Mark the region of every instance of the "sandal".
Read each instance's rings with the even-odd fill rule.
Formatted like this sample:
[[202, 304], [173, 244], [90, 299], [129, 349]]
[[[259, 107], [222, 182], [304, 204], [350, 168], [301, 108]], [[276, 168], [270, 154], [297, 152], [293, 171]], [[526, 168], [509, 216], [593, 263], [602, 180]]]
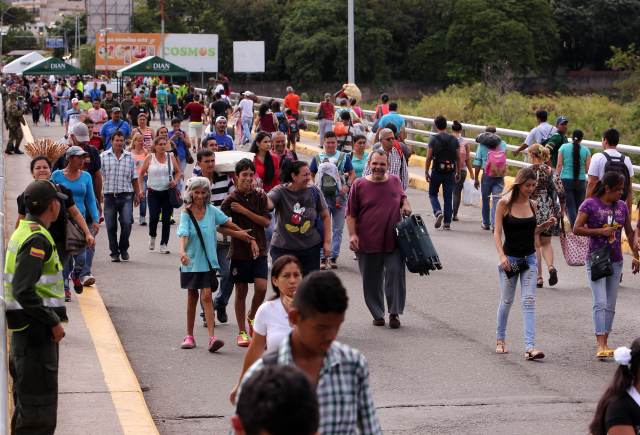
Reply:
[[605, 359], [609, 358], [609, 350], [607, 349], [599, 349], [596, 353], [596, 358], [602, 361], [607, 360]]
[[541, 351], [536, 349], [530, 349], [524, 353], [526, 354], [524, 355], [526, 360], [534, 360], [543, 359], [545, 356], [544, 352]]
[[537, 279], [536, 286], [538, 288], [542, 288], [544, 284], [543, 278], [542, 277], [538, 277]]
[[558, 282], [558, 278], [557, 271], [554, 267], [550, 267], [549, 270], [549, 278], [548, 282], [550, 286], [553, 286], [557, 284]]
[[496, 346], [496, 354], [507, 354], [509, 353], [505, 346], [505, 341], [503, 340], [498, 340]]

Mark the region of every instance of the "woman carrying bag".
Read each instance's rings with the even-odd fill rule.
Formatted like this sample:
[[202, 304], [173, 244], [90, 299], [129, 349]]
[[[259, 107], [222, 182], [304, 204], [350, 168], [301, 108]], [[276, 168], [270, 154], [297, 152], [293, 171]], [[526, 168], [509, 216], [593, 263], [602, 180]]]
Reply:
[[224, 234], [249, 242], [254, 239], [245, 231], [234, 225], [222, 211], [210, 204], [211, 188], [209, 180], [204, 177], [192, 177], [188, 182], [187, 191], [185, 195], [186, 208], [181, 214], [180, 224], [178, 228], [178, 236], [180, 240], [180, 279], [181, 287], [188, 290], [187, 309], [187, 333], [181, 345], [182, 349], [193, 349], [196, 345], [193, 334], [196, 310], [199, 297], [203, 306], [209, 335], [208, 348], [209, 352], [214, 352], [224, 346], [224, 342], [214, 336], [214, 327], [212, 293], [218, 286], [216, 274], [219, 267], [216, 248], [216, 228], [220, 225]]
[[593, 317], [597, 346], [596, 358], [603, 359], [613, 357], [613, 350], [608, 347], [608, 338], [612, 328], [619, 285], [623, 268], [623, 257], [621, 243], [621, 234], [623, 227], [633, 255], [632, 271], [635, 275], [640, 269], [638, 249], [633, 243], [634, 235], [626, 203], [621, 200], [625, 180], [619, 172], [607, 172], [596, 185], [593, 196], [584, 201], [580, 207], [574, 228], [574, 234], [588, 236], [590, 240], [586, 266], [588, 279], [593, 295]]

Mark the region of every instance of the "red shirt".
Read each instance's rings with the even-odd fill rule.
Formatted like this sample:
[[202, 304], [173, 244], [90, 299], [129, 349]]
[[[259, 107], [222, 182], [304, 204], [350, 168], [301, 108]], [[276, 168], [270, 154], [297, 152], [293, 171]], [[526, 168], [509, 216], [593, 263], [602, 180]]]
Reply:
[[284, 99], [284, 106], [287, 108], [291, 109], [292, 114], [296, 115], [299, 114], [299, 107], [300, 97], [296, 94], [293, 93], [289, 93]]
[[275, 153], [271, 152], [271, 156], [273, 161], [274, 169], [274, 174], [271, 182], [267, 184], [265, 180], [265, 176], [266, 170], [263, 161], [260, 160], [257, 155], [254, 158], [254, 164], [256, 168], [256, 177], [261, 179], [263, 184], [262, 187], [265, 192], [269, 192], [272, 188], [279, 184], [280, 184], [280, 172], [279, 165], [280, 167], [279, 157]]
[[197, 102], [191, 102], [185, 106], [185, 111], [189, 112], [189, 118], [190, 122], [202, 122], [202, 116], [204, 112], [204, 106]]
[[322, 119], [330, 120], [332, 121], [334, 117], [335, 110], [334, 105], [330, 102], [324, 101], [320, 103], [319, 111], [322, 113]]

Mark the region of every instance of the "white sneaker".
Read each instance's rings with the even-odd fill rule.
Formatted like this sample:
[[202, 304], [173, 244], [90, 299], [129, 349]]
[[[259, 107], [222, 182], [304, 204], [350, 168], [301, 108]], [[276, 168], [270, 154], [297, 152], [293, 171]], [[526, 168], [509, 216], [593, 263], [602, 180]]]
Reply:
[[94, 279], [96, 278], [91, 275], [86, 275], [88, 276], [81, 277], [80, 280], [83, 286], [91, 286], [91, 285], [95, 284], [96, 280]]
[[142, 226], [146, 225], [146, 218], [144, 217], [140, 217], [139, 220], [139, 224]]
[[161, 243], [159, 252], [162, 254], [169, 254], [170, 252], [166, 244], [162, 244]]
[[149, 250], [155, 250], [156, 238], [154, 237], [150, 237], [149, 242]]

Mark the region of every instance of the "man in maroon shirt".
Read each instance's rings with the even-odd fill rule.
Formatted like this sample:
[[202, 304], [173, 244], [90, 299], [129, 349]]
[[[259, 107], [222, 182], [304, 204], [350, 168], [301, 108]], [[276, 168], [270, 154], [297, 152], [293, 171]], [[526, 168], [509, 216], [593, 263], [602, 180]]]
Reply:
[[389, 313], [389, 327], [395, 329], [400, 327], [399, 315], [403, 313], [406, 295], [405, 267], [403, 259], [395, 240], [395, 225], [401, 220], [401, 212], [405, 215], [411, 214], [411, 208], [399, 178], [388, 174], [388, 163], [386, 153], [379, 149], [373, 151], [369, 163], [372, 173], [356, 180], [351, 188], [347, 205], [347, 224], [350, 235], [350, 248], [357, 253], [359, 268], [362, 277], [365, 302], [373, 317], [373, 326], [385, 326], [383, 288]]
[[196, 144], [196, 152], [198, 151], [203, 129], [203, 118], [205, 107], [200, 102], [200, 95], [195, 95], [194, 101], [192, 101], [185, 106], [185, 111], [188, 115], [189, 119], [189, 136], [191, 143]]

